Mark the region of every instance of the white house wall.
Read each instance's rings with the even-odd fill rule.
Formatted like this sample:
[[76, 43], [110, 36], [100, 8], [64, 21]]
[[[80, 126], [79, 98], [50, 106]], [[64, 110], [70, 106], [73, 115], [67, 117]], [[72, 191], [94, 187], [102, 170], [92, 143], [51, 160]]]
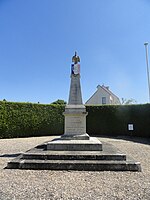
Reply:
[[97, 90], [92, 96], [86, 103], [86, 104], [95, 105], [99, 104], [103, 104], [102, 101], [102, 97], [106, 97], [106, 104], [110, 105], [111, 104], [115, 105], [116, 103], [116, 105], [121, 104], [119, 98], [110, 91], [107, 87], [103, 86], [100, 86], [100, 84], [97, 88]]
[[104, 90], [101, 88], [99, 88], [95, 93], [86, 103], [87, 104], [92, 104], [90, 105], [95, 104], [102, 104], [102, 97], [106, 97], [106, 104], [110, 104], [110, 94], [109, 94]]

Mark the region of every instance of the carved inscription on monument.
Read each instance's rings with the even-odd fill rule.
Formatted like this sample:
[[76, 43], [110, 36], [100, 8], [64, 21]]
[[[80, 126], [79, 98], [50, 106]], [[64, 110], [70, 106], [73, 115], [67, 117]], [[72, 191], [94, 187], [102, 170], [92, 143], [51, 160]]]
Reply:
[[65, 127], [66, 133], [73, 133], [71, 134], [78, 133], [84, 133], [86, 132], [85, 127], [85, 117], [83, 116], [68, 116], [70, 117], [66, 117], [65, 121], [66, 119]]

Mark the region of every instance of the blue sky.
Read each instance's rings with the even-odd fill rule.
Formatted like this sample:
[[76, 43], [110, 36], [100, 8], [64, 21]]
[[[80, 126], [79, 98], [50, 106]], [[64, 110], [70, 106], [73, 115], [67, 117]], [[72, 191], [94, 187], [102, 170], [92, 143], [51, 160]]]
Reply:
[[81, 59], [81, 82], [83, 101], [85, 102], [96, 90], [97, 85], [106, 84], [119, 98], [134, 99], [139, 103], [148, 103], [148, 89], [146, 65], [144, 42], [150, 42], [150, 0], [66, 0], [0, 0], [0, 100], [5, 99], [9, 101], [50, 103], [58, 99], [63, 99], [68, 102], [70, 82], [70, 73], [71, 59], [76, 49]]

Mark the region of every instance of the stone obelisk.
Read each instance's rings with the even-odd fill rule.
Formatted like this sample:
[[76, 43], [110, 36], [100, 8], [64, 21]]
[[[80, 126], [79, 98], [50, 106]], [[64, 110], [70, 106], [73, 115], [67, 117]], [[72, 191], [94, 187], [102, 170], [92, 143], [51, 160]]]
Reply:
[[78, 57], [76, 51], [75, 54], [72, 58], [71, 73], [71, 82], [70, 87], [69, 100], [67, 105], [66, 105], [64, 114], [65, 118], [65, 132], [63, 136], [62, 135], [62, 139], [75, 140], [75, 139], [80, 140], [89, 140], [89, 136], [86, 132], [86, 118], [87, 114], [85, 106], [83, 105], [82, 98], [81, 88], [80, 81], [80, 63], [79, 65], [80, 60], [79, 55]]

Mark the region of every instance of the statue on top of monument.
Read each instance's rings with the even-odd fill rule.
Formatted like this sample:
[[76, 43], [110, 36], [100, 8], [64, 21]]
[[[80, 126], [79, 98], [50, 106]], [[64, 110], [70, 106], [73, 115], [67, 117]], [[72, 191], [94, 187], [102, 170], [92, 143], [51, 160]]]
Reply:
[[80, 62], [80, 58], [81, 57], [77, 56], [77, 52], [75, 50], [75, 54], [72, 58], [72, 62], [74, 62], [74, 64], [78, 64], [76, 63]]
[[80, 74], [80, 64], [77, 63], [80, 62], [80, 58], [81, 57], [77, 56], [77, 52], [75, 50], [75, 54], [72, 58], [72, 62], [73, 62], [75, 63], [71, 65], [71, 74], [74, 76], [76, 76]]

